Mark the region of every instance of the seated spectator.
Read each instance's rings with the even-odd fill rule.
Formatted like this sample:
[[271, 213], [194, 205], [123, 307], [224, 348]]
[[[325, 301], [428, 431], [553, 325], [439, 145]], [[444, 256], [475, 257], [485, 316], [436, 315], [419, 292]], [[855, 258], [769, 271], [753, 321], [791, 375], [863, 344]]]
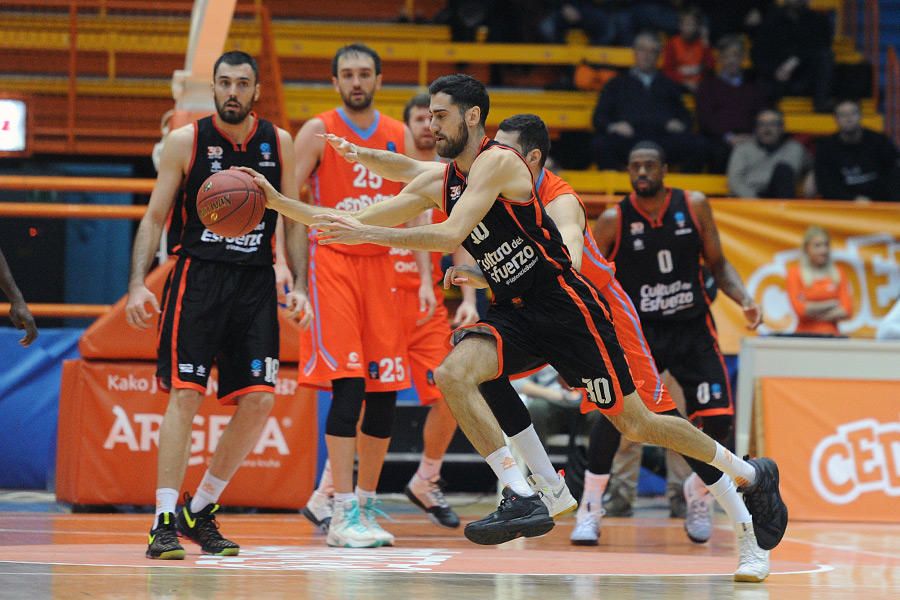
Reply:
[[715, 66], [715, 59], [709, 46], [702, 34], [702, 14], [695, 8], [689, 8], [681, 13], [679, 19], [679, 33], [669, 38], [664, 49], [662, 70], [665, 75], [692, 93], [696, 92], [698, 85], [705, 74], [713, 71]]
[[629, 150], [639, 140], [651, 140], [662, 146], [669, 158], [670, 164], [674, 162], [680, 165], [684, 171], [700, 172], [705, 162], [705, 145], [701, 137], [690, 132], [691, 117], [682, 100], [682, 92], [678, 85], [660, 73], [656, 67], [661, 45], [656, 34], [644, 32], [636, 37], [634, 43], [635, 67], [617, 76], [608, 82], [601, 92], [593, 116], [595, 135], [593, 147], [598, 169], [622, 169], [626, 166]]
[[745, 46], [743, 37], [739, 35], [727, 35], [717, 43], [719, 74], [710, 74], [701, 81], [696, 94], [696, 112], [700, 132], [706, 138], [709, 150], [711, 172], [724, 174], [733, 146], [750, 139], [756, 116], [768, 103], [762, 87], [742, 73], [741, 66], [745, 57]]
[[801, 144], [784, 133], [784, 115], [776, 109], [765, 109], [757, 115], [754, 137], [735, 146], [728, 162], [727, 174], [730, 193], [735, 197], [748, 198], [795, 198], [799, 182], [810, 172], [812, 165], [811, 157]]
[[762, 79], [771, 84], [778, 99], [786, 95], [804, 95], [813, 97], [814, 108], [818, 113], [831, 111], [831, 97], [834, 63], [831, 26], [826, 16], [809, 9], [807, 0], [784, 0], [783, 6], [774, 6], [767, 15], [754, 40], [752, 54], [754, 66]]
[[835, 106], [835, 117], [838, 127], [838, 132], [830, 136], [817, 140], [815, 158], [815, 178], [817, 191], [823, 198], [849, 200], [899, 200], [898, 189], [900, 185], [900, 170], [898, 166], [898, 153], [892, 141], [884, 135], [862, 127], [860, 106], [856, 101], [845, 100]]
[[851, 318], [852, 306], [847, 278], [833, 262], [830, 251], [830, 237], [823, 228], [813, 225], [808, 228], [804, 235], [800, 263], [789, 268], [787, 275], [787, 291], [792, 306], [799, 319], [794, 333], [838, 336], [839, 332], [837, 322]]

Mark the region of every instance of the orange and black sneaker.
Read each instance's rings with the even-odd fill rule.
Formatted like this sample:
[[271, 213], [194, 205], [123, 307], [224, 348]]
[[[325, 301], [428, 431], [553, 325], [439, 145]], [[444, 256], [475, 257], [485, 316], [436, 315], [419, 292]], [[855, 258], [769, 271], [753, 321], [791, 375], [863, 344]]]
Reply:
[[215, 514], [220, 508], [220, 504], [209, 504], [196, 514], [190, 511], [191, 497], [186, 491], [184, 497], [184, 505], [177, 516], [177, 528], [179, 533], [201, 546], [201, 553], [219, 556], [237, 556], [240, 549], [239, 545], [223, 537], [219, 532], [219, 526]]
[[149, 541], [146, 553], [146, 558], [168, 560], [183, 560], [185, 557], [185, 550], [180, 544], [177, 537], [176, 522], [176, 517], [174, 513], [163, 513], [158, 516], [156, 526], [149, 532]]

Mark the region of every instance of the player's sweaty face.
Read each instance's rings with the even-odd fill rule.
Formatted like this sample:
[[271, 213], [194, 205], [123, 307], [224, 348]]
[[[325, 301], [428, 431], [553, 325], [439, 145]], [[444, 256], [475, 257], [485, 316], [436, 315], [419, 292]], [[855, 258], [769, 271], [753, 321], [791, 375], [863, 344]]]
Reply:
[[459, 106], [454, 104], [450, 95], [439, 93], [432, 96], [430, 110], [432, 115], [431, 124], [431, 131], [434, 135], [438, 155], [445, 158], [456, 158], [465, 148], [469, 139], [468, 129]]
[[230, 65], [222, 62], [214, 75], [213, 87], [215, 104], [219, 118], [223, 121], [230, 124], [237, 124], [243, 122], [252, 109], [255, 101], [258, 97], [259, 87], [252, 69], [249, 64]]
[[647, 197], [654, 196], [662, 187], [664, 172], [659, 154], [653, 150], [638, 150], [631, 153], [629, 158], [628, 171], [632, 187], [638, 196]]
[[336, 87], [346, 107], [351, 110], [360, 111], [367, 109], [372, 103], [375, 93], [380, 86], [381, 76], [376, 74], [374, 59], [366, 54], [350, 52], [340, 57], [337, 67], [337, 76], [333, 78], [333, 83]]

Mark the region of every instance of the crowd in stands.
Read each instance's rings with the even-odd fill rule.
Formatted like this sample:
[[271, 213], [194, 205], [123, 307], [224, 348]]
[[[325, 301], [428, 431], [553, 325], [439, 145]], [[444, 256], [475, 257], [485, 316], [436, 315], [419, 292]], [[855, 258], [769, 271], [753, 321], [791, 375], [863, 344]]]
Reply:
[[[900, 200], [900, 174], [897, 150], [886, 136], [862, 127], [860, 103], [835, 96], [833, 27], [829, 14], [810, 9], [808, 0], [732, 0], [725, 2], [714, 0], [558, 0], [554, 2], [481, 0], [449, 0], [443, 19], [452, 25], [454, 39], [473, 40], [479, 25], [488, 27], [487, 41], [564, 43], [571, 29], [581, 29], [592, 45], [633, 47], [634, 67], [603, 80], [594, 111], [591, 156], [598, 169], [622, 169], [631, 146], [639, 140], [653, 140], [664, 148], [675, 171], [727, 173], [730, 193], [738, 197], [821, 197], [835, 199]], [[785, 131], [785, 116], [777, 110], [778, 102], [788, 96], [811, 97], [814, 112], [834, 114], [839, 132], [820, 139], [795, 139]], [[684, 100], [692, 95], [695, 109], [692, 114]]]

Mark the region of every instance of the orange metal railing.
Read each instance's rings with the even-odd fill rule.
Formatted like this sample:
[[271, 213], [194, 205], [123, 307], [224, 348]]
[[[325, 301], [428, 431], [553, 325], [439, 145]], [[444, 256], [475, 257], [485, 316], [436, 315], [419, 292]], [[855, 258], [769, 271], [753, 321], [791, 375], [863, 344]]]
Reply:
[[895, 47], [889, 47], [887, 54], [886, 62], [885, 95], [885, 124], [886, 132], [893, 140], [896, 145], [900, 146], [900, 61]]

